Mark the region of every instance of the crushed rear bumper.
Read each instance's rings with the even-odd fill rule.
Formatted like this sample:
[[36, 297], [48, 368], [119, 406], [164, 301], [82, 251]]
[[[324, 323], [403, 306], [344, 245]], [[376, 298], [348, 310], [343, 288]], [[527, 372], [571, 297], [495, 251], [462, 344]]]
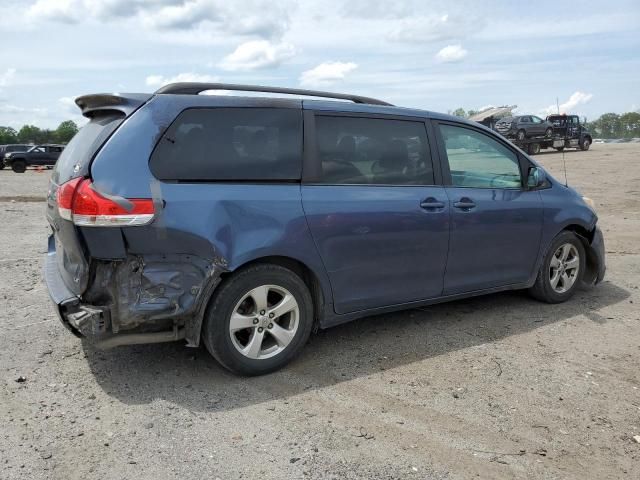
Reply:
[[52, 235], [49, 240], [49, 246], [44, 265], [44, 278], [59, 317], [64, 326], [77, 336], [85, 337], [95, 344], [112, 346], [135, 343], [153, 343], [184, 338], [189, 346], [199, 346], [201, 327], [207, 302], [220, 280], [220, 275], [225, 269], [206, 260], [191, 255], [164, 255], [130, 256], [124, 261], [94, 261], [92, 280], [88, 289], [80, 297], [72, 293], [66, 285], [59, 271], [55, 242]]

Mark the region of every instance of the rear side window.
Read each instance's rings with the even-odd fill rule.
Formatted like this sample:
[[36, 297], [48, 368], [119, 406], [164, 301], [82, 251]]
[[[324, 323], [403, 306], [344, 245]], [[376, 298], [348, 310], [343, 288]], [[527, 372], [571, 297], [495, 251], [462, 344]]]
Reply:
[[183, 111], [162, 136], [151, 157], [150, 164], [151, 171], [159, 180], [174, 181], [291, 181], [300, 179], [302, 160], [302, 111], [294, 109], [259, 108], [195, 108]]
[[95, 117], [83, 127], [77, 133], [63, 150], [56, 163], [54, 170], [54, 181], [59, 184], [63, 183], [73, 178], [87, 174], [90, 161], [100, 147], [123, 120], [124, 115], [119, 113], [109, 113]]
[[424, 122], [395, 120], [349, 117], [316, 116], [317, 155], [322, 167], [321, 183], [330, 184], [410, 185], [434, 185], [434, 176]]

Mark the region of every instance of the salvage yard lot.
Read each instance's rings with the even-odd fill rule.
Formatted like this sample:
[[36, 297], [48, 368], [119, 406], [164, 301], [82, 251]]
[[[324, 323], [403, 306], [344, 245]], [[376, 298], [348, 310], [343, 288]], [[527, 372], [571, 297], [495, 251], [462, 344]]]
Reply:
[[[592, 146], [590, 152], [565, 152], [569, 183], [595, 200], [606, 241], [608, 269], [605, 282], [593, 290], [580, 292], [568, 303], [554, 306], [539, 303], [517, 291], [364, 319], [315, 334], [299, 359], [281, 372], [258, 378], [239, 378], [220, 368], [204, 349], [186, 349], [181, 343], [127, 347], [101, 352], [69, 334], [56, 319], [40, 276], [48, 229], [44, 215], [44, 199], [49, 173], [0, 171], [0, 445], [0, 478], [7, 479], [322, 478], [574, 478], [579, 479], [640, 478], [640, 400], [640, 144], [609, 144]], [[563, 178], [562, 155], [554, 152], [535, 157], [558, 178]]]

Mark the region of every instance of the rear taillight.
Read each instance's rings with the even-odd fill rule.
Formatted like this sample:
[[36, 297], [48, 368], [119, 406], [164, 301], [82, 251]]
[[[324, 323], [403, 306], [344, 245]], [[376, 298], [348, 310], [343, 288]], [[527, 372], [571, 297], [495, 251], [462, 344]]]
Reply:
[[96, 191], [89, 179], [81, 178], [76, 178], [60, 186], [57, 191], [57, 203], [60, 217], [71, 221], [75, 224], [81, 226], [132, 226], [149, 224], [153, 219], [155, 212], [153, 201], [149, 199], [128, 199], [121, 197], [114, 197], [108, 198]]

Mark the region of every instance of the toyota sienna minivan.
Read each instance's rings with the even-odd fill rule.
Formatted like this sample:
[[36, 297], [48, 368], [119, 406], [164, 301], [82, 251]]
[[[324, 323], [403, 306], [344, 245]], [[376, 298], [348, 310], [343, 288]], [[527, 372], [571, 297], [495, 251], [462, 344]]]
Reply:
[[[264, 374], [285, 365], [301, 350], [312, 332], [364, 316], [506, 290], [528, 289], [535, 298], [548, 303], [566, 302], [579, 287], [600, 283], [605, 273], [604, 245], [593, 203], [553, 178], [523, 152], [496, 133], [476, 123], [443, 114], [396, 107], [380, 100], [352, 95], [282, 88], [218, 84], [180, 83], [165, 86], [153, 94], [98, 94], [79, 97], [76, 102], [89, 122], [68, 144], [55, 166], [48, 194], [47, 217], [52, 229], [44, 275], [62, 323], [76, 335], [86, 337], [100, 347], [182, 340], [194, 348], [202, 341], [213, 356], [228, 369], [246, 375]], [[200, 94], [220, 89], [296, 95], [283, 98]]]

